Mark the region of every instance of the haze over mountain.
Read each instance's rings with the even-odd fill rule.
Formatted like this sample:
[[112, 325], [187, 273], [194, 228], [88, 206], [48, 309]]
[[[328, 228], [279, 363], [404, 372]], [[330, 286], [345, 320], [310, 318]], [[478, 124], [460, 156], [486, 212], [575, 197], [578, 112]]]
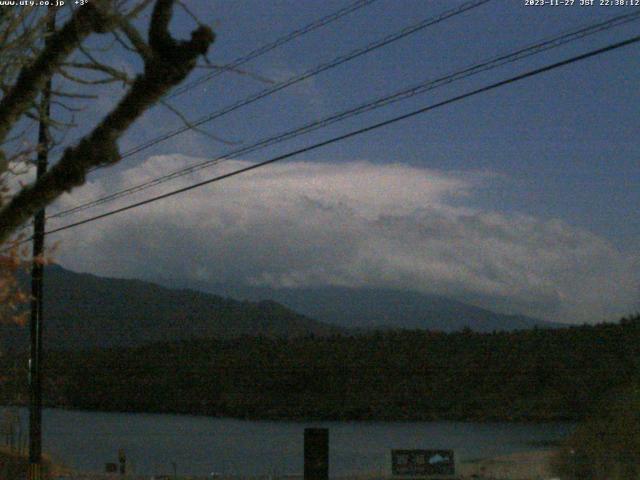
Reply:
[[185, 284], [197, 290], [207, 291], [216, 294], [251, 301], [272, 300], [306, 316], [327, 323], [347, 328], [369, 329], [374, 328], [393, 328], [435, 330], [449, 332], [468, 328], [480, 332], [490, 332], [496, 330], [508, 331], [535, 328], [554, 328], [567, 326], [559, 323], [550, 322], [522, 315], [510, 315], [499, 313], [445, 297], [409, 291], [385, 289], [336, 287], [300, 288], [278, 288], [254, 287], [239, 285], [209, 285], [205, 283], [190, 282]]
[[[45, 324], [44, 331], [47, 348], [68, 349], [103, 347], [136, 346], [160, 341], [211, 338], [227, 339], [245, 335], [264, 335], [274, 337], [288, 337], [350, 333], [373, 328], [438, 330], [448, 332], [469, 328], [478, 332], [557, 327], [557, 324], [519, 315], [505, 315], [446, 298], [404, 291], [330, 287], [276, 289], [239, 286], [208, 286], [200, 284], [178, 289], [140, 280], [107, 278], [73, 272], [56, 265], [46, 268], [44, 292]], [[26, 348], [28, 329], [0, 325], [0, 345]]]

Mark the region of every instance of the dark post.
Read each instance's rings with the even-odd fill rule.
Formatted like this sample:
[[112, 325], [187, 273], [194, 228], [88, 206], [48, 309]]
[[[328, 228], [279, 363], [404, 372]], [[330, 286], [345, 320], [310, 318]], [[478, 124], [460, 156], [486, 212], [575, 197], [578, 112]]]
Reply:
[[126, 474], [126, 455], [124, 449], [119, 449], [118, 455], [119, 463], [119, 472], [122, 476]]
[[306, 428], [304, 432], [304, 480], [328, 480], [329, 474], [329, 431], [325, 428]]
[[[29, 373], [30, 400], [29, 431], [29, 480], [42, 480], [42, 401], [41, 378], [42, 343], [42, 291], [43, 269], [42, 259], [44, 247], [45, 212], [43, 208], [34, 216], [33, 252], [32, 269], [30, 332], [30, 350]], [[41, 116], [39, 124], [37, 164], [37, 178], [41, 177], [46, 172], [48, 160], [49, 136], [47, 123], [50, 111], [51, 79], [50, 77], [42, 90], [41, 99]], [[55, 7], [50, 7], [48, 11], [47, 33], [55, 32]], [[49, 36], [46, 37], [45, 46], [49, 40]]]

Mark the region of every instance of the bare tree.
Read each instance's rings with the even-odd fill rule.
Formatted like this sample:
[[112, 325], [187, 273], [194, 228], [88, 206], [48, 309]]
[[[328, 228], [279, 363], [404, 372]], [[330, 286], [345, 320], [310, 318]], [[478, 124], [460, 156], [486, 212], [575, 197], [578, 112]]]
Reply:
[[[175, 0], [138, 1], [132, 6], [127, 2], [112, 0], [94, 0], [74, 10], [71, 16], [60, 23], [43, 47], [39, 41], [44, 33], [47, 16], [26, 10], [16, 13], [3, 8], [0, 12], [0, 53], [4, 60], [0, 69], [0, 84], [3, 94], [0, 105], [0, 244], [6, 244], [20, 227], [39, 210], [52, 202], [62, 194], [84, 183], [88, 172], [95, 168], [115, 164], [121, 159], [117, 141], [145, 111], [162, 101], [162, 97], [173, 87], [183, 81], [194, 68], [199, 57], [206, 54], [215, 37], [210, 27], [199, 25], [188, 40], [176, 40], [169, 31]], [[47, 173], [29, 185], [11, 188], [9, 178], [39, 146], [14, 144], [24, 136], [21, 128], [29, 129], [29, 120], [43, 119], [37, 99], [47, 81], [53, 74], [58, 74], [69, 82], [90, 87], [121, 81], [126, 90], [121, 98], [113, 107], [90, 131], [64, 150], [59, 159]], [[143, 67], [137, 75], [131, 75], [99, 59], [87, 44], [92, 35], [110, 35], [112, 40], [136, 55]], [[73, 100], [92, 98], [82, 90], [66, 91], [53, 89], [52, 99], [73, 115], [77, 109]], [[134, 25], [133, 19], [153, 2], [146, 38]], [[63, 123], [44, 117], [52, 128], [69, 128], [74, 122]]]

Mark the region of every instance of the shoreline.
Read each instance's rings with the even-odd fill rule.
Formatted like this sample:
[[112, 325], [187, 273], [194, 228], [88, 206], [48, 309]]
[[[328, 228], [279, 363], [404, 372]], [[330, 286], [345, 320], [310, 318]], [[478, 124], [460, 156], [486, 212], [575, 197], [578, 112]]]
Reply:
[[[85, 408], [67, 405], [43, 404], [43, 409], [59, 410], [73, 412], [100, 413], [111, 414], [150, 415], [183, 416], [200, 418], [223, 419], [252, 422], [295, 423], [322, 422], [363, 423], [462, 423], [487, 424], [524, 425], [566, 424], [577, 424], [583, 419], [569, 418], [561, 416], [550, 418], [483, 416], [485, 417], [431, 416], [408, 416], [398, 417], [382, 416], [378, 417], [364, 416], [302, 416], [270, 415], [248, 415], [214, 414], [149, 409]], [[27, 409], [29, 405], [13, 404], [0, 404], [0, 408], [18, 408]]]
[[[556, 449], [546, 449], [544, 450], [534, 450], [463, 462], [457, 465], [457, 474], [451, 479], [460, 480], [474, 479], [479, 480], [553, 480], [553, 476], [550, 465], [552, 457], [556, 453]], [[303, 480], [303, 475], [264, 475], [248, 476], [220, 475], [212, 477], [180, 475], [175, 478], [182, 480]], [[67, 468], [64, 472], [59, 472], [56, 478], [60, 480], [113, 480], [113, 475], [99, 473], [77, 472]], [[359, 474], [334, 476], [330, 476], [329, 480], [393, 480], [397, 478], [390, 475], [371, 472]], [[149, 475], [141, 475], [131, 474], [121, 478], [125, 480], [148, 480], [162, 478], [174, 478], [170, 475], [161, 477]]]
[[549, 479], [553, 478], [553, 474], [551, 470], [551, 461], [553, 456], [558, 451], [549, 447], [548, 449], [534, 450], [516, 453], [462, 463], [459, 467], [459, 474], [464, 478], [471, 478], [505, 480], [528, 480]]

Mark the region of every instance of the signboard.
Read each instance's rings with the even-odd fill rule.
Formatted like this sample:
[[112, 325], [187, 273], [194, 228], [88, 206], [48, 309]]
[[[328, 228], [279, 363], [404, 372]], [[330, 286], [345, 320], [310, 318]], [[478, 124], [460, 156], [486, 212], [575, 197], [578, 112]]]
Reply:
[[392, 450], [392, 474], [398, 476], [442, 476], [455, 475], [455, 469], [454, 454], [453, 450]]

